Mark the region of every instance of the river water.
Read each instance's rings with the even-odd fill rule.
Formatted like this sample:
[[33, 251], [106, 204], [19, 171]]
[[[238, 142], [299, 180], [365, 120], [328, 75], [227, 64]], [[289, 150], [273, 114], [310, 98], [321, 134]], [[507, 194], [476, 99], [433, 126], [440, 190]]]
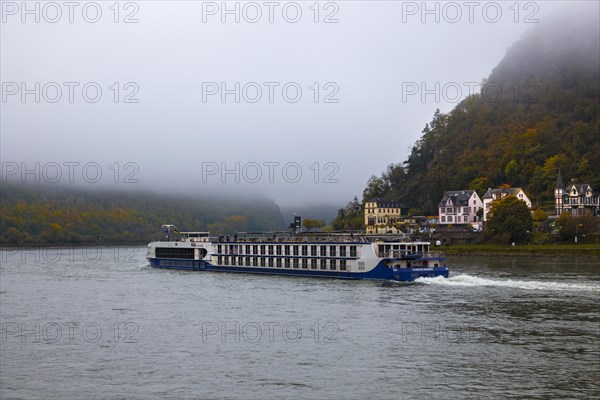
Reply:
[[517, 399], [598, 398], [600, 394], [600, 263], [598, 259], [526, 258], [449, 258], [450, 279], [424, 279], [417, 283], [365, 282], [307, 278], [158, 270], [147, 266], [144, 247], [136, 248], [2, 250], [0, 276], [1, 355], [0, 360], [0, 399], [150, 398], [297, 399]]

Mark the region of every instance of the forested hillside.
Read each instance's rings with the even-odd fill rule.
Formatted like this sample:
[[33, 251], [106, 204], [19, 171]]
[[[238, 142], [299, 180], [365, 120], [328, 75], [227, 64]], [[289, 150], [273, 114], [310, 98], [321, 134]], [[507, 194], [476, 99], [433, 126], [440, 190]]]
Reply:
[[54, 243], [142, 243], [162, 238], [160, 226], [167, 223], [176, 225], [179, 230], [209, 230], [214, 235], [253, 230], [270, 230], [281, 229], [285, 227], [278, 205], [266, 200], [239, 200], [235, 201], [204, 197], [200, 198], [148, 193], [102, 192], [51, 186], [3, 184], [0, 194], [0, 241], [2, 245]]
[[484, 82], [481, 92], [465, 99], [447, 114], [436, 111], [431, 122], [425, 126], [421, 139], [415, 143], [407, 160], [390, 166], [380, 177], [372, 176], [363, 194], [363, 201], [375, 197], [391, 197], [427, 214], [436, 214], [436, 206], [446, 190], [475, 189], [480, 195], [489, 187], [497, 187], [502, 184], [523, 187], [536, 205], [549, 206], [553, 200], [553, 189], [559, 167], [567, 184], [571, 180], [593, 184], [594, 190], [600, 190], [600, 69], [599, 38], [597, 13], [585, 17], [564, 15], [552, 24], [535, 28], [509, 49], [505, 57]]

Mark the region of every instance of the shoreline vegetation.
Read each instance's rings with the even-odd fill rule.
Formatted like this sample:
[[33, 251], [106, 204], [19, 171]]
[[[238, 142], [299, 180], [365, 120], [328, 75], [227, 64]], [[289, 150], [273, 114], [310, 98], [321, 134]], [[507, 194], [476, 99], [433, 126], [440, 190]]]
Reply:
[[[463, 245], [432, 246], [433, 251], [442, 253], [445, 256], [475, 256], [498, 257], [516, 256], [521, 257], [589, 257], [600, 258], [600, 243], [594, 244], [572, 244], [514, 245], [479, 244]], [[138, 247], [144, 247], [149, 243], [135, 242], [124, 242], [122, 243], [52, 243], [26, 244], [21, 246], [9, 245], [0, 245], [0, 250], [5, 251], [43, 249], [90, 248], [115, 248]]]
[[516, 245], [475, 244], [471, 245], [457, 245], [443, 246], [436, 248], [446, 256], [479, 256], [502, 257], [510, 256], [531, 257], [546, 257], [550, 256], [565, 257], [600, 257], [600, 244], [552, 244], [534, 245], [530, 244]]

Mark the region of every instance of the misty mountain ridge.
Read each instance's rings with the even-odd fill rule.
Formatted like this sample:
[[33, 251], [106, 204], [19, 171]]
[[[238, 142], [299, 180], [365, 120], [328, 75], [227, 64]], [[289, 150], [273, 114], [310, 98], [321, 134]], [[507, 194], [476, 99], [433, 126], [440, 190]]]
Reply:
[[105, 190], [96, 190], [56, 185], [33, 185], [4, 183], [0, 192], [0, 244], [9, 245], [52, 243], [142, 243], [163, 238], [160, 228], [161, 224], [174, 224], [182, 231], [210, 231], [214, 235], [234, 233], [240, 231], [265, 231], [280, 230], [285, 227], [279, 207], [270, 200], [253, 198], [225, 198], [207, 195], [184, 196], [179, 194], [162, 194], [145, 191]]
[[425, 126], [422, 137], [414, 145], [406, 161], [390, 165], [380, 177], [371, 176], [363, 193], [363, 201], [377, 197], [392, 197], [426, 214], [437, 214], [437, 204], [447, 190], [475, 189], [480, 195], [488, 188], [505, 184], [523, 187], [535, 203], [550, 208], [553, 201], [553, 189], [559, 167], [565, 179], [589, 183], [600, 191], [600, 131], [599, 126], [600, 72], [600, 37], [598, 25], [598, 3], [589, 5], [590, 12], [585, 14], [568, 12], [557, 16], [550, 22], [535, 27], [508, 49], [504, 58], [485, 80], [481, 93], [466, 98], [447, 114], [436, 111], [431, 122]]

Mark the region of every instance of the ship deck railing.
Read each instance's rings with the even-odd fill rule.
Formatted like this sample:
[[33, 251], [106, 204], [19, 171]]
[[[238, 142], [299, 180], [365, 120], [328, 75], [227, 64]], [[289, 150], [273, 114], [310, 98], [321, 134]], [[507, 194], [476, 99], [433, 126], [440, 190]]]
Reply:
[[[393, 250], [392, 251], [378, 252], [377, 255], [380, 258], [402, 258], [402, 256], [408, 255], [412, 254], [410, 252]], [[444, 258], [440, 253], [430, 252], [423, 252], [421, 256], [417, 260], [429, 259], [433, 259]], [[405, 259], [408, 260], [410, 259]]]

